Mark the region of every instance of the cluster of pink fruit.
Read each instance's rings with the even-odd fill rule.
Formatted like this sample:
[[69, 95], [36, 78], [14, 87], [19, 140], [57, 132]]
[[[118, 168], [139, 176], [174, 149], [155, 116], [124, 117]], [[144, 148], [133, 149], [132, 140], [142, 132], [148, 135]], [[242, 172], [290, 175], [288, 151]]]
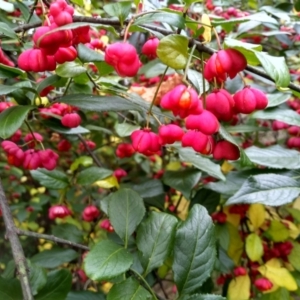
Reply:
[[38, 72], [51, 71], [55, 70], [57, 63], [61, 64], [65, 62], [75, 60], [77, 56], [77, 51], [74, 46], [80, 43], [89, 43], [90, 41], [89, 26], [80, 27], [70, 30], [58, 30], [59, 27], [73, 22], [72, 17], [74, 13], [74, 8], [67, 4], [66, 0], [58, 0], [51, 4], [49, 14], [44, 25], [38, 28], [33, 35], [34, 47], [33, 49], [29, 49], [22, 52], [18, 59], [18, 65], [21, 70]]
[[62, 103], [55, 103], [50, 106], [51, 107], [45, 108], [40, 108], [40, 112], [42, 117], [47, 119], [53, 115], [61, 116], [61, 122], [63, 126], [70, 128], [74, 128], [80, 125], [81, 121], [81, 117], [80, 116], [76, 111], [78, 111], [78, 108]]
[[15, 143], [11, 141], [4, 141], [0, 144], [5, 152], [6, 152], [7, 156], [8, 163], [17, 167], [21, 166], [25, 169], [32, 170], [39, 168], [44, 168], [48, 170], [52, 170], [56, 167], [59, 156], [51, 149], [40, 150], [34, 149], [37, 142], [41, 142], [42, 138], [38, 133], [31, 133], [26, 135], [24, 139], [29, 149], [24, 151], [20, 146]]

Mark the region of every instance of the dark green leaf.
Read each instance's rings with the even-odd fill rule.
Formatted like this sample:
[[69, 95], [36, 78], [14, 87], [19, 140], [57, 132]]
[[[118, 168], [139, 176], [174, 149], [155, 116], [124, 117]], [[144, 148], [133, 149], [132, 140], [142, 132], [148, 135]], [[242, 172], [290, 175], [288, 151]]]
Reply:
[[4, 139], [8, 138], [12, 135], [20, 128], [27, 116], [28, 112], [34, 108], [33, 106], [21, 106], [17, 105], [19, 106], [13, 106], [7, 109], [0, 113], [0, 137]]
[[103, 10], [109, 15], [113, 17], [118, 17], [119, 19], [121, 24], [123, 24], [124, 21], [127, 17], [130, 14], [131, 10], [132, 1], [120, 1], [122, 2], [110, 3], [103, 6]]
[[[197, 90], [199, 94], [203, 94], [204, 90], [203, 82], [203, 78], [202, 73], [199, 72], [195, 70], [191, 69], [189, 69], [187, 75], [188, 75], [188, 79], [196, 89]], [[204, 79], [205, 89], [205, 91], [208, 91], [210, 87], [209, 84], [206, 79]]]
[[100, 293], [97, 293], [89, 291], [72, 291], [68, 293], [66, 300], [104, 300], [106, 299], [104, 295]]
[[49, 171], [45, 169], [37, 169], [39, 170], [34, 170], [30, 171], [31, 174], [34, 179], [40, 182], [40, 184], [48, 188], [53, 189], [62, 189], [66, 188], [69, 184], [69, 182], [68, 178], [66, 174], [62, 172], [57, 170]]
[[78, 58], [83, 62], [99, 62], [104, 61], [104, 55], [98, 52], [93, 50], [82, 44], [79, 44], [77, 48], [78, 54]]
[[47, 282], [43, 289], [41, 290], [35, 298], [35, 300], [65, 300], [69, 291], [70, 291], [72, 280], [72, 276], [69, 270], [65, 269], [62, 269], [58, 270], [54, 270], [48, 273], [47, 280]]
[[259, 131], [265, 131], [269, 130], [269, 129], [265, 127], [261, 127], [253, 125], [239, 124], [240, 125], [230, 126], [224, 126], [224, 128], [227, 132], [232, 133], [248, 133]]
[[140, 111], [141, 109], [137, 104], [133, 103], [129, 100], [118, 96], [98, 96], [82, 94], [78, 94], [74, 95], [68, 95], [61, 98], [58, 100], [61, 102], [76, 106], [81, 109], [91, 111], [97, 112], [110, 111], [117, 111], [136, 110]]
[[59, 76], [55, 74], [56, 75], [52, 75], [46, 78], [40, 82], [39, 83], [37, 86], [37, 93], [39, 93], [44, 89], [49, 86], [57, 82], [60, 78]]
[[293, 179], [289, 177], [281, 175], [273, 174], [262, 174], [258, 175], [252, 176], [246, 180], [239, 190], [231, 197], [230, 197], [226, 203], [226, 205], [238, 204], [243, 203], [261, 203], [265, 205], [278, 206], [291, 202], [299, 195], [300, 189], [299, 183]]
[[21, 286], [19, 280], [15, 279], [5, 279], [1, 277], [0, 278], [0, 299], [7, 300], [21, 300], [23, 299]]
[[172, 248], [175, 234], [175, 228], [177, 224], [177, 219], [173, 216], [165, 213], [159, 212], [151, 212], [149, 217], [141, 223], [137, 231], [137, 237], [136, 239], [138, 248], [141, 253], [141, 262], [144, 268], [144, 275], [148, 274], [152, 270], [162, 265], [167, 258]]
[[80, 64], [74, 61], [72, 62], [66, 62], [63, 64], [59, 65], [56, 69], [56, 74], [60, 76], [60, 77], [67, 78], [75, 77], [88, 71], [87, 70], [87, 69]]
[[30, 283], [33, 295], [36, 295], [38, 292], [40, 290], [45, 286], [47, 281], [47, 277], [46, 270], [39, 266], [34, 264], [28, 264], [29, 268], [30, 279]]
[[95, 62], [95, 64], [98, 70], [100, 76], [104, 76], [109, 74], [113, 72], [114, 70], [114, 68], [106, 63], [107, 62], [101, 61], [99, 62]]
[[290, 74], [284, 57], [277, 57], [271, 56], [264, 52], [255, 52], [255, 54], [258, 59], [268, 75], [275, 81], [277, 87], [286, 87], [289, 85], [290, 81]]
[[203, 206], [208, 210], [209, 214], [210, 214], [217, 210], [216, 209], [220, 202], [220, 194], [212, 190], [201, 188], [202, 189], [198, 190], [194, 197], [191, 200], [191, 204], [189, 205], [193, 206], [195, 204], [199, 204]]
[[290, 293], [287, 289], [279, 287], [279, 288], [271, 293], [269, 293], [263, 294], [260, 300], [290, 300]]
[[[162, 63], [159, 59], [155, 59], [150, 61], [145, 64], [140, 68], [138, 73], [141, 75], [142, 74], [147, 78], [151, 78], [157, 76], [158, 76], [164, 73], [166, 68], [166, 65]], [[166, 75], [173, 74], [175, 73], [175, 70], [168, 68]]]
[[299, 257], [300, 249], [300, 245], [297, 243], [293, 243], [293, 248], [291, 252], [288, 256], [288, 260], [291, 265], [298, 271], [300, 271], [300, 255]]
[[135, 20], [134, 25], [143, 25], [155, 23], [159, 22], [166, 23], [171, 26], [172, 26], [183, 29], [185, 26], [184, 18], [180, 14], [169, 12], [163, 12], [155, 11], [157, 12], [150, 13], [146, 15], [140, 17]]
[[289, 109], [277, 107], [275, 108], [258, 111], [252, 114], [252, 118], [258, 119], [277, 120], [286, 123], [290, 125], [295, 125], [300, 126], [300, 115], [296, 112], [290, 109]]
[[110, 170], [103, 168], [95, 167], [97, 166], [93, 166], [91, 167], [81, 171], [78, 175], [77, 179], [77, 183], [83, 185], [89, 185], [99, 180], [101, 180], [108, 177], [112, 175], [113, 172]]
[[199, 170], [195, 169], [184, 169], [186, 170], [174, 171], [166, 171], [163, 176], [163, 183], [179, 191], [183, 194], [186, 199], [190, 199], [190, 197], [192, 190], [196, 185], [199, 181], [201, 177], [201, 173]]
[[10, 78], [14, 78], [20, 76], [26, 76], [26, 72], [19, 69], [18, 68], [10, 67], [6, 65], [0, 63], [0, 78], [5, 79]]
[[141, 284], [131, 277], [127, 279], [126, 280], [116, 284], [112, 287], [107, 296], [107, 300], [143, 300], [152, 299], [152, 295], [145, 289], [140, 285]]
[[207, 294], [195, 294], [193, 295], [185, 295], [179, 298], [178, 300], [225, 300], [227, 299], [219, 295]]
[[300, 10], [300, 0], [296, 0], [294, 3], [294, 7], [297, 12], [299, 12]]
[[227, 251], [229, 246], [230, 240], [229, 229], [228, 231], [227, 223], [223, 224], [216, 224], [215, 230], [216, 234], [216, 238], [219, 244], [223, 249]]
[[109, 203], [108, 211], [108, 215], [115, 232], [119, 235], [121, 239], [125, 241], [125, 245], [127, 248], [129, 238], [135, 230], [143, 218], [145, 212], [145, 208], [143, 200], [136, 192], [130, 189], [125, 189], [121, 188], [120, 190], [112, 194]]
[[117, 132], [118, 136], [123, 137], [130, 136], [133, 131], [140, 129], [140, 127], [139, 125], [135, 125], [127, 123], [117, 123], [115, 126], [116, 134]]
[[191, 294], [200, 287], [205, 280], [209, 277], [214, 265], [216, 257], [215, 248], [215, 244], [214, 227], [211, 219], [206, 209], [200, 205], [195, 204], [189, 213], [188, 217], [179, 227], [175, 237], [173, 269], [175, 283], [180, 294], [181, 295]]
[[[89, 130], [81, 126], [77, 126], [76, 128], [69, 128], [65, 127], [61, 124], [60, 120], [52, 118], [53, 119], [43, 120], [42, 122], [45, 126], [59, 133], [66, 134], [74, 135], [75, 134], [85, 134], [90, 132]], [[47, 114], [46, 112], [45, 114]], [[49, 115], [51, 115], [50, 113]]]
[[188, 40], [186, 37], [179, 35], [173, 34], [167, 36], [160, 40], [157, 50], [157, 55], [162, 62], [168, 66], [174, 69], [182, 69], [186, 66], [188, 58]]
[[78, 257], [78, 255], [76, 251], [72, 249], [67, 249], [56, 248], [49, 250], [45, 250], [33, 256], [30, 260], [34, 263], [42, 267], [51, 269], [60, 266], [61, 264], [69, 262], [73, 260]]
[[225, 177], [222, 172], [220, 166], [214, 163], [209, 159], [199, 154], [198, 154], [193, 150], [189, 148], [179, 148], [178, 150], [180, 158], [182, 161], [187, 162], [192, 164], [197, 168], [205, 172], [214, 177], [218, 178], [225, 181]]
[[90, 252], [87, 255], [84, 261], [84, 268], [87, 275], [93, 280], [106, 280], [115, 277], [124, 273], [129, 269], [133, 262], [133, 256], [129, 253], [122, 247], [109, 240], [102, 240], [94, 246]]
[[79, 230], [76, 226], [72, 224], [65, 223], [63, 224], [53, 226], [52, 231], [53, 235], [60, 238], [69, 240], [69, 241], [77, 243], [82, 243], [83, 239], [83, 234], [81, 230]]
[[251, 161], [260, 165], [275, 168], [284, 169], [282, 168], [291, 169], [300, 169], [299, 153], [298, 151], [284, 148], [280, 145], [276, 145], [265, 148], [259, 148], [255, 146], [252, 146], [246, 149], [245, 151], [247, 155]]

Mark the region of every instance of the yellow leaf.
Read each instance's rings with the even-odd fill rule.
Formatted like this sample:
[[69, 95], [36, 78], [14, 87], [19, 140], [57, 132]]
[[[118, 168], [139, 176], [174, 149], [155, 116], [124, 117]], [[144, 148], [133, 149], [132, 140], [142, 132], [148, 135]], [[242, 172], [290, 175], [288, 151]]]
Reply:
[[109, 189], [114, 187], [119, 188], [119, 185], [116, 177], [114, 176], [110, 176], [103, 180], [96, 181], [94, 184], [94, 185], [98, 185], [97, 186], [105, 189]]
[[298, 289], [297, 284], [295, 280], [288, 270], [286, 268], [275, 266], [271, 266], [271, 262], [270, 261], [264, 265], [260, 266], [258, 269], [262, 276], [264, 276], [277, 285], [281, 287], [283, 287], [290, 291], [294, 291]]
[[271, 267], [280, 268], [282, 267], [282, 265], [281, 261], [277, 258], [273, 258], [269, 260], [266, 262], [266, 265]]
[[246, 239], [246, 252], [251, 261], [259, 261], [261, 258], [263, 254], [263, 247], [261, 238], [255, 233], [252, 233], [248, 235]]
[[281, 242], [286, 240], [287, 239], [288, 239], [290, 233], [289, 232], [288, 228], [278, 220], [272, 220], [270, 226], [267, 231], [265, 231], [266, 236], [275, 242]]
[[243, 275], [245, 276], [239, 276], [231, 280], [229, 284], [227, 295], [227, 299], [230, 300], [246, 300], [250, 299], [250, 283], [251, 285], [250, 279], [248, 275]]
[[300, 197], [296, 198], [296, 199], [293, 203], [293, 208], [300, 210]]
[[210, 19], [208, 15], [206, 14], [202, 14], [201, 22], [204, 28], [204, 31], [202, 35], [204, 40], [205, 40], [206, 44], [207, 43], [211, 41], [211, 33], [212, 29]]
[[234, 169], [234, 166], [227, 161], [225, 160], [221, 167], [222, 172], [225, 174], [229, 173], [230, 171]]
[[265, 209], [264, 205], [257, 203], [253, 204], [251, 204], [248, 210], [248, 216], [255, 231], [257, 229], [264, 223], [265, 219]]
[[232, 224], [233, 226], [238, 227], [240, 223], [240, 220], [241, 218], [239, 214], [233, 214], [229, 213], [229, 211], [232, 206], [226, 206], [223, 208], [223, 212], [227, 215], [227, 217], [226, 221]]
[[282, 220], [282, 223], [286, 224], [288, 227], [289, 232], [289, 236], [294, 239], [295, 239], [299, 236], [300, 232], [300, 231], [296, 225], [292, 222], [287, 220]]
[[226, 225], [228, 229], [230, 239], [229, 242], [229, 246], [227, 252], [228, 256], [233, 260], [236, 265], [239, 265], [240, 259], [243, 252], [244, 243], [242, 242], [238, 229], [231, 224], [230, 223], [226, 223]]

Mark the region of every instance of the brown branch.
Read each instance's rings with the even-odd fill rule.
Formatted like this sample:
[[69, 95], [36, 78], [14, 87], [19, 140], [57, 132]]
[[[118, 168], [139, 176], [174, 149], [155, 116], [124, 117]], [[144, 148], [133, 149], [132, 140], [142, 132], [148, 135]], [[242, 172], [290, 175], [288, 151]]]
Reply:
[[28, 269], [25, 256], [19, 239], [17, 234], [17, 230], [15, 225], [13, 219], [9, 206], [6, 196], [5, 196], [1, 180], [0, 181], [0, 206], [2, 213], [4, 221], [6, 232], [6, 236], [9, 240], [14, 260], [16, 266], [20, 281], [22, 289], [23, 297], [24, 300], [33, 300], [33, 298], [29, 280]]
[[96, 155], [95, 155], [87, 144], [85, 140], [82, 136], [81, 134], [77, 134], [78, 137], [83, 144], [86, 149], [90, 155], [93, 159], [97, 166], [101, 168], [102, 166], [101, 162], [100, 161]]
[[52, 235], [42, 234], [30, 231], [20, 229], [16, 228], [16, 232], [18, 235], [22, 235], [35, 238], [48, 240], [53, 241], [53, 242], [62, 244], [77, 248], [88, 251], [89, 249], [90, 248], [84, 245], [75, 243], [68, 240], [63, 239]]

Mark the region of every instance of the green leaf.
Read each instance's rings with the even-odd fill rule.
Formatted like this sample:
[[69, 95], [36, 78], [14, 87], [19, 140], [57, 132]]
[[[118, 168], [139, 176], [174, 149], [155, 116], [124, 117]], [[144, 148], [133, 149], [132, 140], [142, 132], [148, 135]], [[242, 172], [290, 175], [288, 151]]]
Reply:
[[100, 300], [104, 300], [106, 299], [104, 295], [102, 293], [98, 293], [89, 291], [72, 291], [68, 293], [66, 300]]
[[88, 156], [81, 156], [79, 157], [71, 164], [70, 169], [72, 171], [74, 171], [78, 169], [81, 164], [83, 167], [87, 167], [93, 165], [93, 161], [92, 157]]
[[[150, 78], [158, 76], [164, 73], [166, 69], [166, 65], [162, 63], [159, 59], [155, 59], [153, 60], [152, 60], [143, 65], [139, 70], [138, 74], [142, 75], [143, 74], [146, 78]], [[175, 70], [168, 68], [166, 75], [173, 74], [175, 73]]]
[[297, 12], [299, 12], [300, 10], [300, 0], [296, 0], [295, 2], [294, 0], [294, 7]]
[[155, 268], [160, 267], [163, 263], [168, 257], [172, 248], [174, 240], [175, 234], [175, 228], [177, 224], [177, 219], [173, 216], [165, 213], [159, 212], [151, 212], [149, 217], [144, 221], [140, 225], [137, 231], [137, 235], [136, 239], [138, 248], [141, 254], [141, 262], [144, 268], [144, 275], [146, 275]]
[[80, 64], [74, 61], [72, 62], [66, 62], [63, 64], [59, 65], [56, 69], [56, 74], [60, 76], [60, 77], [67, 78], [75, 77], [88, 71], [87, 70], [87, 69]]
[[4, 35], [13, 39], [17, 39], [17, 36], [13, 29], [8, 25], [6, 23], [0, 22], [0, 33]]
[[106, 299], [104, 295], [101, 293], [97, 293], [89, 291], [72, 291], [68, 293], [66, 300], [100, 300], [104, 300]]
[[90, 185], [99, 180], [105, 179], [106, 178], [112, 175], [113, 171], [107, 169], [94, 166], [91, 167], [86, 169], [78, 173], [77, 182], [78, 184], [85, 185]]
[[7, 300], [21, 300], [23, 299], [21, 285], [20, 286], [20, 281], [16, 279], [4, 279], [4, 278], [0, 276], [0, 299]]
[[265, 205], [275, 206], [279, 206], [293, 201], [298, 195], [300, 191], [300, 187], [298, 182], [291, 178], [286, 176], [275, 174], [263, 174], [259, 175], [252, 176], [246, 180], [239, 190], [231, 197], [230, 197], [226, 203], [226, 205], [238, 204], [243, 203], [261, 203]]
[[288, 260], [291, 265], [298, 271], [300, 271], [300, 255], [299, 257], [300, 249], [300, 244], [298, 243], [293, 242], [293, 248], [291, 252], [288, 256]]
[[210, 275], [213, 268], [216, 257], [215, 246], [214, 226], [210, 217], [208, 214], [206, 209], [200, 205], [196, 204], [192, 208], [187, 218], [178, 228], [176, 233], [174, 249], [174, 259], [172, 268], [173, 270], [175, 282], [180, 295], [190, 294], [197, 290]]
[[289, 231], [287, 227], [282, 223], [278, 220], [271, 220], [270, 226], [269, 226], [268, 230], [265, 231], [264, 234], [266, 236], [270, 239], [275, 242], [282, 242], [288, 239], [289, 237]]
[[20, 128], [27, 116], [28, 112], [34, 108], [33, 106], [21, 106], [17, 105], [19, 106], [13, 106], [7, 109], [0, 113], [0, 137], [4, 139], [5, 139], [11, 136]]
[[186, 170], [174, 171], [166, 171], [163, 176], [163, 183], [179, 191], [183, 194], [186, 199], [190, 199], [190, 197], [192, 190], [196, 185], [199, 181], [201, 177], [201, 173], [199, 170], [195, 169], [184, 169]]
[[78, 56], [78, 57], [81, 61], [85, 63], [88, 62], [99, 62], [104, 61], [104, 55], [98, 52], [93, 50], [82, 44], [79, 44], [77, 48]]
[[73, 260], [78, 257], [78, 253], [74, 250], [72, 249], [68, 249], [54, 248], [50, 250], [45, 250], [33, 256], [30, 260], [34, 263], [42, 267], [51, 269], [60, 266], [61, 264], [69, 262]]
[[268, 131], [269, 129], [265, 127], [261, 127], [253, 125], [239, 124], [240, 125], [230, 126], [224, 126], [224, 129], [229, 133], [250, 133], [258, 131]]
[[289, 93], [275, 93], [271, 94], [268, 94], [266, 95], [268, 99], [268, 108], [270, 107], [274, 107], [286, 102], [287, 101], [291, 98], [291, 94]]
[[35, 298], [35, 300], [65, 300], [69, 291], [70, 291], [71, 286], [72, 282], [72, 276], [69, 270], [65, 269], [61, 269], [59, 270], [54, 270], [48, 273], [47, 280], [47, 282], [43, 289], [41, 290]]
[[122, 25], [124, 21], [127, 17], [130, 14], [131, 10], [132, 1], [122, 1], [120, 2], [114, 3], [110, 3], [103, 6], [103, 10], [109, 15], [113, 17], [118, 17], [121, 24]]
[[143, 200], [136, 192], [130, 189], [125, 189], [121, 188], [121, 189], [111, 195], [108, 208], [108, 215], [115, 232], [119, 235], [121, 239], [125, 241], [125, 247], [127, 247], [129, 238], [142, 220], [145, 213], [145, 208]]
[[268, 75], [275, 81], [277, 87], [286, 87], [289, 85], [290, 81], [290, 74], [284, 57], [277, 57], [271, 56], [268, 54], [264, 52], [255, 52], [255, 54], [258, 59]]
[[132, 132], [141, 128], [139, 125], [135, 125], [127, 123], [116, 123], [115, 127], [116, 133], [117, 133], [119, 137], [125, 137], [130, 136]]
[[76, 106], [81, 109], [89, 111], [99, 112], [108, 111], [121, 111], [134, 110], [141, 111], [141, 108], [136, 104], [127, 99], [117, 96], [98, 96], [82, 94], [78, 94], [74, 95], [68, 95], [63, 97], [58, 100], [61, 102]]
[[204, 79], [205, 87], [205, 89], [204, 90], [203, 82], [203, 77], [202, 73], [192, 69], [189, 69], [187, 75], [188, 79], [196, 89], [198, 93], [202, 95], [204, 91], [208, 91], [210, 87], [210, 86], [206, 79]]
[[55, 84], [59, 79], [60, 81], [60, 77], [57, 75], [51, 75], [40, 82], [38, 83], [37, 88], [37, 92], [38, 94], [44, 89], [49, 86]]
[[199, 154], [197, 154], [194, 150], [187, 148], [179, 148], [178, 150], [180, 158], [182, 161], [187, 162], [192, 164], [197, 168], [205, 172], [214, 177], [218, 178], [225, 181], [225, 177], [222, 172], [220, 166], [214, 163], [209, 159], [204, 157]]
[[275, 168], [282, 169], [286, 168], [287, 169], [300, 169], [299, 153], [298, 151], [284, 148], [280, 145], [276, 145], [265, 148], [259, 148], [255, 146], [252, 146], [246, 149], [245, 151], [248, 157], [251, 161], [260, 165]]
[[122, 274], [129, 269], [133, 262], [133, 256], [129, 253], [122, 247], [109, 240], [102, 240], [96, 244], [86, 256], [84, 262], [84, 268], [87, 275], [93, 280], [107, 280]]
[[216, 238], [220, 246], [226, 251], [227, 251], [230, 243], [230, 235], [228, 227], [228, 223], [222, 224], [218, 224], [218, 222], [215, 226], [215, 228]]
[[20, 69], [8, 66], [0, 63], [0, 78], [5, 79], [10, 78], [14, 78], [20, 76], [24, 77], [27, 76], [25, 71], [20, 70]]
[[255, 262], [260, 260], [264, 253], [264, 251], [262, 241], [260, 237], [255, 233], [251, 233], [246, 237], [245, 248], [247, 255], [251, 261]]
[[61, 224], [53, 226], [52, 230], [52, 234], [57, 237], [64, 239], [66, 239], [72, 242], [78, 243], [82, 243], [83, 241], [83, 235], [82, 231], [78, 229], [78, 227], [72, 224], [64, 223], [65, 224]]
[[252, 118], [258, 119], [277, 120], [286, 123], [290, 125], [295, 125], [300, 126], [300, 115], [296, 112], [290, 109], [275, 107], [277, 108], [273, 108], [265, 110], [258, 111], [252, 114]]
[[292, 217], [299, 223], [300, 223], [300, 210], [296, 209], [297, 208], [285, 207], [285, 210], [290, 213]]
[[192, 295], [185, 295], [179, 298], [178, 300], [225, 300], [227, 299], [219, 295], [207, 294], [194, 294]]
[[168, 66], [174, 69], [182, 69], [186, 66], [188, 59], [188, 39], [185, 37], [180, 35], [172, 34], [161, 39], [157, 49], [157, 55], [162, 62]]
[[140, 285], [141, 284], [131, 277], [119, 283], [113, 285], [107, 296], [107, 300], [141, 300], [152, 299], [152, 295], [145, 289]]
[[[44, 125], [45, 126], [51, 129], [56, 132], [68, 135], [81, 134], [85, 134], [90, 132], [89, 130], [81, 126], [77, 126], [76, 128], [67, 128], [62, 125], [60, 121], [60, 120], [52, 118], [53, 119], [43, 120], [42, 122]], [[51, 116], [50, 112], [49, 115], [50, 116]], [[48, 113], [43, 113], [46, 114]]]
[[39, 170], [34, 170], [30, 171], [30, 172], [32, 176], [35, 180], [39, 181], [40, 184], [48, 188], [53, 189], [63, 189], [69, 186], [69, 182], [68, 178], [66, 174], [62, 172], [57, 170], [49, 171], [45, 169], [37, 169]]
[[14, 5], [12, 3], [6, 2], [2, 0], [0, 0], [0, 9], [9, 13], [12, 13], [14, 10]]
[[47, 277], [46, 270], [41, 267], [37, 265], [33, 264], [29, 263], [31, 264], [28, 264], [29, 268], [30, 279], [30, 283], [33, 295], [36, 295], [38, 292], [40, 290], [46, 285], [47, 281]]
[[210, 214], [216, 211], [216, 209], [220, 202], [220, 193], [218, 193], [212, 190], [204, 189], [206, 188], [200, 188], [202, 189], [198, 190], [194, 197], [191, 200], [191, 202], [190, 207], [194, 205], [195, 204], [199, 204], [203, 206], [208, 210], [209, 214]]
[[170, 12], [165, 12], [155, 11], [157, 12], [150, 13], [143, 16], [137, 18], [133, 24], [136, 25], [143, 25], [155, 23], [159, 22], [166, 23], [171, 26], [172, 26], [183, 29], [185, 26], [184, 18], [179, 14]]
[[278, 289], [270, 293], [263, 294], [260, 300], [290, 300], [290, 291], [287, 290], [287, 289], [279, 287]]

